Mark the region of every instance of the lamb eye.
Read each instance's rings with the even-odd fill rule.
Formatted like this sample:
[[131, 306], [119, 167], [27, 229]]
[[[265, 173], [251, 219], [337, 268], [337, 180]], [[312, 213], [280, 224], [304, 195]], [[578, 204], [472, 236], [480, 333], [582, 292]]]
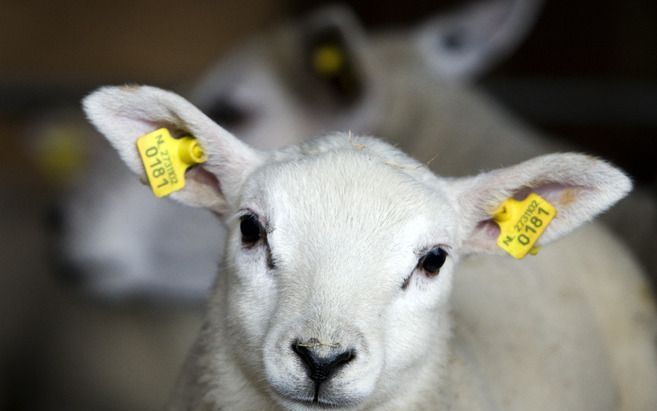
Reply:
[[261, 239], [263, 235], [264, 230], [257, 217], [251, 214], [248, 214], [241, 217], [240, 222], [240, 228], [242, 236], [242, 242], [247, 245], [251, 245], [255, 243]]
[[435, 247], [426, 254], [420, 260], [419, 264], [426, 273], [431, 276], [437, 275], [440, 269], [444, 264], [448, 254], [445, 250], [439, 247]]

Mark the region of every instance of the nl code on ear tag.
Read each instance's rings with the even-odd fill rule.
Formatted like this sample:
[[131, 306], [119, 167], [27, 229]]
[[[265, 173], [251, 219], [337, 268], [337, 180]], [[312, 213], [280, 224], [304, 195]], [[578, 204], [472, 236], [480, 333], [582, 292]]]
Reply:
[[174, 139], [167, 128], [161, 128], [140, 137], [137, 141], [137, 146], [149, 184], [156, 197], [163, 197], [182, 189], [185, 185], [185, 172], [191, 166], [202, 163], [207, 160], [202, 148], [195, 138], [188, 136]]
[[526, 199], [519, 201], [511, 198], [504, 201], [500, 207], [493, 214], [493, 218], [500, 227], [500, 234], [497, 240], [497, 245], [515, 258], [522, 259], [529, 253], [535, 255], [538, 251], [536, 243], [556, 214], [556, 209], [546, 200], [535, 193], [531, 193]]

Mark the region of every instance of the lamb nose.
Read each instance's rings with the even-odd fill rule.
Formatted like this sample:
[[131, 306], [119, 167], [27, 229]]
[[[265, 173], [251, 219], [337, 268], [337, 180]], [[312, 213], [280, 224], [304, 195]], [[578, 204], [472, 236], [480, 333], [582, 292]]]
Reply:
[[350, 349], [337, 354], [326, 357], [319, 356], [313, 347], [302, 344], [298, 341], [292, 342], [292, 350], [299, 356], [307, 370], [309, 378], [318, 384], [330, 379], [334, 373], [355, 358], [355, 351]]

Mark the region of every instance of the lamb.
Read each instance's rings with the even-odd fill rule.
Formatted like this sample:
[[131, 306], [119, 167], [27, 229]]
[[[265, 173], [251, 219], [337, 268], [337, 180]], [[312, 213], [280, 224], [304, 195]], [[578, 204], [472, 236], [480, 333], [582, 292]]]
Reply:
[[[319, 11], [299, 21], [277, 27], [243, 45], [196, 82], [189, 99], [216, 121], [256, 148], [277, 148], [329, 130], [350, 130], [387, 139], [424, 162], [434, 158], [430, 165], [435, 172], [459, 177], [481, 169], [513, 164], [548, 152], [564, 150], [499, 107], [496, 103], [468, 83], [505, 55], [524, 37], [540, 2], [524, 0], [479, 1], [448, 15], [439, 15], [406, 30], [365, 33], [349, 10], [332, 8]], [[104, 154], [90, 163], [104, 168], [101, 172], [89, 173], [78, 191], [70, 195], [63, 208], [68, 227], [60, 239], [61, 254], [81, 275], [80, 288], [108, 300], [144, 296], [161, 301], [204, 301], [211, 282], [209, 267], [216, 265], [218, 257], [209, 245], [223, 240], [224, 233], [206, 210], [182, 210], [177, 204], [159, 201], [132, 180], [113, 157]], [[343, 40], [342, 47], [356, 73], [359, 92], [349, 100], [342, 90], [333, 90], [326, 80], [311, 76], [302, 64], [310, 58], [304, 44], [328, 31]], [[635, 193], [605, 217], [610, 224], [655, 271], [650, 262], [653, 253], [648, 248], [657, 216], [653, 198]], [[197, 230], [196, 241], [184, 248], [167, 240], [172, 230]], [[454, 31], [469, 40], [456, 47], [440, 47]], [[175, 275], [180, 266], [188, 267], [185, 278]], [[640, 225], [626, 223], [629, 218], [642, 221]]]
[[[496, 256], [498, 230], [490, 214], [506, 199], [536, 192], [556, 207], [557, 213], [540, 240], [540, 246], [559, 239], [612, 205], [628, 193], [632, 184], [623, 173], [603, 161], [588, 156], [570, 153], [545, 155], [508, 168], [461, 178], [442, 178], [392, 146], [374, 138], [337, 133], [277, 150], [261, 151], [250, 148], [179, 96], [154, 87], [104, 87], [86, 98], [83, 105], [90, 121], [106, 136], [130, 169], [143, 179], [145, 174], [134, 143], [139, 136], [161, 127], [195, 136], [207, 154], [207, 162], [189, 171], [186, 187], [170, 196], [184, 204], [208, 208], [221, 217], [228, 227], [224, 263], [215, 284], [201, 332], [189, 357], [171, 403], [171, 410], [333, 409], [576, 410], [652, 410], [656, 405], [655, 307], [640, 298], [641, 272], [621, 244], [594, 223], [547, 248], [531, 260], [518, 262]], [[623, 283], [622, 295], [613, 287]]]

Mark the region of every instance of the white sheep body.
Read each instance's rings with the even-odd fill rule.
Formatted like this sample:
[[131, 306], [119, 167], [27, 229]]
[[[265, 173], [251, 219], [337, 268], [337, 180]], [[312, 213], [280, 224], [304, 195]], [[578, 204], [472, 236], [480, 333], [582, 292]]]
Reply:
[[[657, 402], [653, 387], [657, 382], [655, 350], [652, 343], [657, 323], [652, 302], [640, 270], [621, 244], [599, 224], [591, 223], [586, 227], [546, 248], [535, 257], [520, 261], [498, 256], [477, 256], [463, 260], [455, 271], [452, 301], [453, 334], [448, 347], [443, 344], [450, 334], [445, 311], [436, 312], [435, 346], [415, 375], [398, 375], [397, 390], [404, 393], [383, 404], [365, 408], [379, 410], [422, 409], [481, 410], [651, 410]], [[198, 341], [174, 398], [171, 410], [196, 409], [190, 404], [215, 404], [208, 409], [281, 409], [271, 399], [261, 381], [244, 373], [231, 350], [240, 349], [234, 334], [226, 329], [226, 304], [231, 300], [228, 273], [223, 271], [216, 286], [203, 333]], [[312, 145], [306, 152], [322, 151]], [[391, 164], [398, 164], [399, 159], [394, 157], [389, 160]]]
[[[89, 119], [104, 133], [132, 171], [143, 177], [144, 172], [135, 147], [135, 138], [161, 125], [193, 134], [205, 149], [208, 161], [188, 175], [187, 186], [171, 197], [189, 205], [206, 207], [223, 216], [229, 227], [225, 258], [199, 339], [187, 363], [171, 409], [417, 409], [653, 409], [657, 401], [649, 387], [657, 381], [653, 347], [655, 316], [650, 300], [641, 298], [641, 273], [619, 243], [594, 226], [580, 236], [567, 237], [532, 261], [518, 262], [491, 257], [466, 259], [460, 269], [454, 270], [460, 258], [475, 253], [500, 253], [490, 213], [503, 201], [531, 189], [547, 199], [559, 210], [539, 244], [555, 240], [609, 207], [628, 192], [632, 184], [622, 173], [594, 157], [571, 154], [546, 155], [508, 168], [460, 179], [438, 178], [427, 167], [382, 141], [340, 133], [268, 153], [251, 149], [177, 95], [150, 87], [103, 88], [84, 100]], [[322, 342], [312, 349], [317, 358], [331, 358], [348, 353], [349, 362], [327, 381], [306, 370], [296, 347], [304, 341]], [[450, 250], [438, 275], [428, 273], [423, 262], [428, 250]], [[240, 222], [247, 216], [258, 222], [258, 239], [248, 242]], [[454, 338], [450, 341], [450, 296], [454, 284]]]

